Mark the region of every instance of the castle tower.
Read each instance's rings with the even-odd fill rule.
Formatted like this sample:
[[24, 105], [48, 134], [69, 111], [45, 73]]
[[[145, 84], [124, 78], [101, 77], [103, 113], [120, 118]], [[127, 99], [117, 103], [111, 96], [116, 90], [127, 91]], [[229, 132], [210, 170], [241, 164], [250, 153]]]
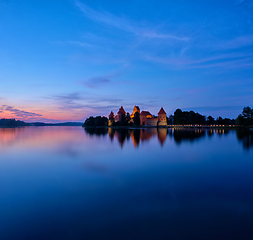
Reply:
[[132, 118], [130, 119], [134, 118], [134, 116], [136, 112], [140, 113], [140, 109], [139, 106], [134, 106], [133, 111], [133, 112], [130, 117]]
[[109, 115], [109, 119], [111, 119], [115, 117], [113, 112], [111, 110], [111, 113]]
[[152, 117], [151, 113], [147, 111], [142, 111], [140, 114], [140, 125], [147, 125], [147, 121], [148, 117], [150, 120]]
[[121, 107], [118, 112], [115, 118], [116, 121], [120, 121], [121, 119], [122, 114], [125, 114], [126, 116], [126, 113], [123, 107], [121, 105]]
[[115, 117], [113, 112], [111, 110], [111, 112], [108, 117], [109, 118], [108, 125], [108, 126], [112, 126], [113, 122], [115, 121]]
[[158, 113], [158, 126], [166, 126], [167, 124], [167, 120], [166, 113], [162, 107]]

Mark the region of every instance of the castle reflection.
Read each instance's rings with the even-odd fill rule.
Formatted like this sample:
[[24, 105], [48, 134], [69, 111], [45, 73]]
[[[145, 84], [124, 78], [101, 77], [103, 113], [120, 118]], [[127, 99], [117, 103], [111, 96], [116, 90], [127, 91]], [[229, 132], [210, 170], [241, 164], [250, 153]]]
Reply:
[[168, 135], [168, 129], [166, 128], [147, 128], [135, 129], [119, 128], [121, 129], [109, 128], [108, 130], [104, 128], [85, 128], [85, 132], [92, 136], [93, 135], [99, 136], [108, 134], [112, 142], [116, 138], [122, 148], [124, 144], [127, 141], [131, 140], [133, 143], [134, 147], [138, 147], [141, 142], [149, 141], [149, 140], [154, 137], [158, 137], [157, 138], [161, 146], [163, 146], [164, 142], [165, 142]]
[[147, 128], [135, 129], [121, 128], [117, 129], [113, 128], [85, 128], [86, 133], [90, 135], [103, 136], [108, 134], [112, 142], [115, 138], [119, 143], [122, 148], [125, 142], [131, 140], [134, 147], [138, 147], [140, 143], [144, 143], [152, 138], [156, 138], [162, 147], [165, 143], [167, 138], [173, 138], [176, 144], [188, 141], [192, 142], [205, 137], [211, 137], [215, 134], [219, 136], [228, 134], [230, 130], [222, 129], [186, 129], [174, 128], [176, 129], [170, 128]]
[[[179, 145], [185, 142], [192, 142], [197, 141], [203, 138], [210, 138], [215, 135], [219, 137], [226, 135], [231, 131], [235, 131], [235, 130], [223, 129], [197, 129], [173, 128], [151, 128], [131, 129], [123, 128], [119, 129], [111, 128], [85, 128], [85, 132], [90, 135], [101, 136], [105, 136], [108, 134], [111, 141], [116, 139], [119, 143], [122, 148], [126, 142], [131, 140], [134, 147], [138, 147], [140, 143], [144, 143], [148, 141], [153, 138], [156, 138], [162, 147], [165, 143], [167, 138], [173, 139], [175, 143]], [[239, 129], [241, 130], [236, 130], [236, 136], [239, 142], [243, 144], [243, 148], [246, 149], [253, 148], [253, 131]]]

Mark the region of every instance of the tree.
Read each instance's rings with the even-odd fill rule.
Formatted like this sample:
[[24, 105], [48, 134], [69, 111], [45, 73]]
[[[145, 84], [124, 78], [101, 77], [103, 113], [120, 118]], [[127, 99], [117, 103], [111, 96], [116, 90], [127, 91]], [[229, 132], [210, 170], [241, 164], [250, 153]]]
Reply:
[[126, 114], [122, 113], [121, 115], [120, 122], [120, 126], [126, 126], [127, 124]]
[[181, 109], [177, 109], [174, 113], [174, 124], [176, 125], [183, 124], [183, 113]]
[[83, 126], [88, 127], [98, 127], [107, 126], [108, 124], [108, 119], [109, 118], [105, 117], [98, 116], [94, 118], [92, 115], [91, 117], [87, 118], [84, 123]]
[[244, 118], [249, 119], [253, 119], [253, 109], [252, 109], [248, 106], [246, 107], [244, 107], [243, 110], [242, 114]]
[[207, 119], [207, 123], [211, 125], [214, 124], [215, 121], [213, 117], [212, 116], [208, 116]]
[[181, 109], [177, 109], [174, 113], [174, 123], [175, 125], [188, 124], [205, 124], [206, 120], [205, 121], [206, 117], [198, 113], [196, 113], [193, 111], [187, 112], [189, 111], [182, 111]]
[[131, 117], [130, 118], [130, 113], [128, 111], [126, 114], [126, 119], [125, 119], [127, 123], [130, 121]]
[[248, 106], [243, 108], [242, 114], [239, 114], [236, 120], [236, 123], [239, 125], [248, 126], [253, 125], [253, 109]]
[[94, 117], [92, 116], [88, 118], [85, 120], [83, 127], [84, 126], [95, 126], [95, 124]]
[[7, 119], [3, 118], [5, 119], [0, 119], [0, 127], [15, 127], [24, 126], [28, 126], [31, 124], [27, 123], [23, 122], [23, 121], [12, 119]]
[[133, 119], [134, 125], [139, 126], [140, 124], [140, 116], [139, 112], [135, 112]]
[[171, 116], [167, 117], [167, 125], [173, 125], [174, 123], [174, 116], [173, 115], [169, 115]]
[[241, 127], [244, 123], [244, 116], [243, 118], [242, 114], [239, 114], [236, 120], [236, 124], [239, 125], [241, 125]]
[[216, 123], [221, 125], [222, 124], [222, 120], [223, 120], [221, 116], [219, 116], [218, 118], [217, 116]]

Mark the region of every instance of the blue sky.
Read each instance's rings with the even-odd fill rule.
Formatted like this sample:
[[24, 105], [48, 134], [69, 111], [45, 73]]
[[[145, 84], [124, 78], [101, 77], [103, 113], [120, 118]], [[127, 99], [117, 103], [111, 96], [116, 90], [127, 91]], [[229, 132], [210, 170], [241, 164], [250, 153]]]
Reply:
[[164, 0], [157, 1], [131, 0], [126, 1], [106, 0], [91, 1], [87, 0], [0, 0], [0, 117], [13, 117], [27, 121], [82, 121], [90, 115], [108, 115], [112, 109], [115, 113], [122, 104], [126, 111], [132, 111], [134, 105], [139, 105], [142, 110], [148, 110], [155, 115], [162, 106], [169, 115], [179, 108], [186, 110], [193, 110], [207, 116], [236, 118], [244, 106], [253, 106], [253, 0], [196, 1]]

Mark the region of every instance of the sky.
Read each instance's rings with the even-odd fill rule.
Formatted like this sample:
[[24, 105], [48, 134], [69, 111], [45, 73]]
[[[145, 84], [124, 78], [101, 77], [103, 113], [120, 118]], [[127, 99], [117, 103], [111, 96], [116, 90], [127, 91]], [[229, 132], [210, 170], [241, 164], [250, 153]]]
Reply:
[[111, 111], [117, 112], [121, 105], [130, 114], [135, 104], [142, 110], [147, 110], [156, 115], [162, 106], [169, 116], [178, 108], [187, 111], [192, 110], [206, 116], [236, 118], [245, 106], [253, 106], [253, 0], [149, 0], [4, 0], [0, 0], [0, 118], [14, 118], [29, 122], [39, 121], [50, 122], [84, 121], [86, 117], [99, 115], [108, 116]]

